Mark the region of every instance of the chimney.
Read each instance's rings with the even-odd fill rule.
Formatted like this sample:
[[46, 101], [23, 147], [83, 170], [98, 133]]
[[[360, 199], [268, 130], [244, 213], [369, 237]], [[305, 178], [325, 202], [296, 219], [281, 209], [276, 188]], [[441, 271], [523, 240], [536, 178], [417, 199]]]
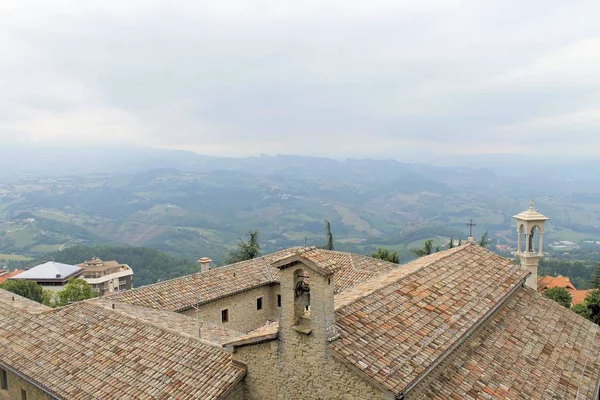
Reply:
[[211, 259], [207, 257], [204, 257], [197, 260], [200, 265], [200, 272], [204, 273], [210, 270], [212, 259]]

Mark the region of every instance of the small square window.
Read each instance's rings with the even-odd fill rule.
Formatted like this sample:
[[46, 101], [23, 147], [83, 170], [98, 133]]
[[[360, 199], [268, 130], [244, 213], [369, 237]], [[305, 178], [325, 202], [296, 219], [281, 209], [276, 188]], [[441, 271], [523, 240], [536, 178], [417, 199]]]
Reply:
[[262, 297], [258, 297], [260, 298], [257, 298], [256, 302], [256, 306], [257, 310], [261, 310], [263, 305], [262, 302], [263, 298]]
[[281, 307], [281, 296], [279, 293], [277, 296], [277, 307]]
[[229, 313], [228, 309], [225, 309], [221, 311], [221, 315], [222, 323], [225, 323], [229, 321]]

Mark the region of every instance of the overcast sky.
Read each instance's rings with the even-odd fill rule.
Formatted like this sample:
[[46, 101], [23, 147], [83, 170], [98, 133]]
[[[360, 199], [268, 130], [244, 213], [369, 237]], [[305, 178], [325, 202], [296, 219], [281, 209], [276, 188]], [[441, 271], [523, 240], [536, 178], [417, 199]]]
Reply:
[[412, 1], [296, 0], [197, 0], [193, 1], [119, 0], [0, 0], [0, 138], [4, 143], [129, 144], [186, 149], [213, 155], [303, 154], [336, 157], [401, 157], [409, 153], [521, 153], [534, 150], [547, 154], [594, 155], [600, 148], [600, 2], [596, 0], [416, 0]]

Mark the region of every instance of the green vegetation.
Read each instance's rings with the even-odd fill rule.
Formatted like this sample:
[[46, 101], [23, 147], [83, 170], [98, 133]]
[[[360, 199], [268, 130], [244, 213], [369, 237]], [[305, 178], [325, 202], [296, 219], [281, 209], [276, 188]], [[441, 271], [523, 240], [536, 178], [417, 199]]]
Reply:
[[[96, 296], [91, 287], [84, 279], [78, 278], [70, 279], [63, 289], [57, 293], [53, 306], [64, 306], [74, 302], [82, 301]], [[49, 299], [44, 301], [46, 305], [51, 305]]]
[[241, 237], [236, 250], [229, 252], [226, 257], [227, 263], [231, 264], [256, 258], [260, 256], [260, 244], [258, 243], [259, 231], [254, 229], [254, 231], [250, 230], [247, 234], [248, 236], [248, 240], [246, 243]]
[[598, 263], [595, 268], [590, 282], [590, 288], [596, 289], [600, 289], [600, 263]]
[[372, 254], [371, 253], [371, 257], [398, 264], [399, 262], [399, 255], [397, 251], [392, 252], [388, 249], [378, 248], [377, 252]]
[[586, 305], [582, 303], [580, 304], [578, 304], [572, 307], [572, 311], [578, 314], [587, 319], [590, 319], [590, 311]]
[[582, 303], [573, 307], [573, 311], [582, 316], [599, 325], [600, 325], [600, 290], [594, 288], [588, 295]]
[[325, 229], [327, 241], [324, 247], [325, 250], [334, 250], [334, 243], [332, 231], [330, 222], [327, 220], [325, 220]]
[[600, 290], [593, 290], [586, 298], [584, 303], [589, 311], [589, 319], [593, 322], [600, 325]]
[[[515, 178], [497, 175], [485, 168], [446, 168], [379, 160], [350, 160], [344, 161], [288, 156], [265, 156], [242, 159], [204, 158], [189, 153], [184, 158], [178, 153], [157, 164], [153, 155], [145, 161], [105, 154], [103, 163], [86, 165], [86, 171], [98, 167], [103, 173], [74, 172], [76, 167], [53, 172], [46, 168], [39, 170], [39, 178], [3, 171], [10, 179], [4, 180], [0, 200], [0, 252], [39, 259], [57, 258], [72, 246], [141, 246], [191, 260], [208, 257], [223, 265], [227, 251], [237, 252], [238, 234], [253, 226], [261, 232], [260, 252], [267, 253], [305, 243], [329, 247], [329, 237], [323, 238], [323, 220], [329, 221], [335, 231], [335, 249], [371, 255], [380, 249], [398, 250], [402, 263], [413, 255], [409, 248], [424, 249], [425, 241], [432, 240], [430, 252], [449, 246], [448, 238], [465, 239], [469, 233], [465, 223], [471, 220], [477, 223], [474, 236], [483, 236], [493, 244], [515, 246], [516, 237], [511, 216], [526, 208], [523, 199], [530, 194]], [[570, 278], [579, 289], [589, 287], [593, 269], [600, 260], [600, 231], [600, 199], [595, 181], [572, 179], [567, 187], [555, 183], [565, 181], [562, 169], [558, 174], [547, 173], [542, 184], [536, 188], [540, 211], [552, 218], [552, 227], [545, 232], [546, 256], [567, 263], [584, 263], [586, 268], [547, 267], [548, 275], [558, 272]], [[174, 258], [161, 265], [148, 260], [135, 269], [134, 283], [145, 284], [196, 271], [195, 262]], [[549, 246], [552, 241], [578, 239], [580, 248], [554, 249]], [[1, 264], [14, 268], [27, 261], [7, 260]], [[508, 257], [511, 248], [498, 250]], [[78, 262], [98, 253], [74, 260]]]
[[544, 290], [543, 295], [548, 298], [567, 308], [571, 307], [572, 300], [572, 296], [566, 288], [560, 287], [552, 288]]
[[423, 248], [411, 248], [409, 249], [412, 254], [416, 257], [421, 257], [423, 256], [432, 254], [433, 250], [433, 240], [426, 240], [424, 244]]
[[23, 255], [17, 254], [4, 254], [0, 253], [0, 261], [6, 261], [10, 260], [17, 261], [26, 261], [31, 260], [31, 258]]
[[481, 237], [479, 243], [478, 241], [479, 246], [487, 248], [490, 244], [490, 241], [488, 237], [488, 231], [486, 231]]
[[41, 303], [44, 299], [44, 292], [43, 288], [34, 281], [22, 280], [9, 280], [0, 285], [0, 288], [37, 302]]

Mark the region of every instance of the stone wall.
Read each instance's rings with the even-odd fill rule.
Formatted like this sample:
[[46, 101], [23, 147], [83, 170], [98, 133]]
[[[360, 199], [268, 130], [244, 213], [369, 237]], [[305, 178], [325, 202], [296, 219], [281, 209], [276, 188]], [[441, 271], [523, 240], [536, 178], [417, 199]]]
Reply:
[[245, 363], [248, 369], [244, 382], [244, 400], [276, 399], [280, 400], [297, 399], [325, 399], [368, 400], [393, 399], [393, 397], [372, 386], [343, 364], [332, 357], [328, 351], [324, 354], [314, 353], [310, 345], [310, 336], [295, 332], [299, 339], [285, 352], [286, 356], [281, 356], [278, 340], [265, 343], [238, 348], [233, 355], [235, 359]]
[[[279, 319], [279, 307], [277, 307], [277, 294], [279, 294], [279, 284], [268, 285], [253, 289], [231, 296], [205, 304], [200, 306], [198, 311], [195, 309], [191, 309], [184, 312], [187, 316], [197, 317], [197, 312], [199, 313], [198, 317], [202, 320], [217, 324], [221, 324], [221, 313], [223, 309], [228, 309], [229, 321], [221, 325], [230, 329], [246, 332], [264, 325], [267, 320], [273, 321]], [[257, 298], [262, 297], [262, 310], [257, 310]]]
[[244, 400], [250, 400], [273, 399], [277, 398], [278, 373], [277, 369], [278, 361], [278, 341], [271, 341], [265, 343], [242, 347], [237, 349], [233, 355], [234, 359], [246, 364], [247, 369], [247, 373], [244, 379]]
[[0, 390], [0, 399], [4, 398], [13, 399], [22, 399], [21, 390], [25, 390], [27, 400], [50, 400], [54, 397], [52, 397], [35, 386], [10, 371], [7, 371], [7, 378], [8, 390]]
[[[334, 304], [334, 277], [323, 275], [302, 264], [295, 264], [280, 271], [280, 288], [282, 305], [279, 322], [279, 332], [277, 340], [264, 343], [239, 347], [233, 353], [233, 358], [246, 364], [248, 370], [244, 383], [245, 398], [250, 400], [267, 399], [353, 399], [357, 400], [394, 399], [392, 395], [367, 382], [364, 378], [333, 357], [329, 349], [330, 340], [336, 340]], [[299, 282], [308, 278], [310, 285], [310, 296], [307, 300], [297, 293], [296, 289]], [[310, 313], [304, 313], [306, 305], [304, 301], [309, 301]]]

